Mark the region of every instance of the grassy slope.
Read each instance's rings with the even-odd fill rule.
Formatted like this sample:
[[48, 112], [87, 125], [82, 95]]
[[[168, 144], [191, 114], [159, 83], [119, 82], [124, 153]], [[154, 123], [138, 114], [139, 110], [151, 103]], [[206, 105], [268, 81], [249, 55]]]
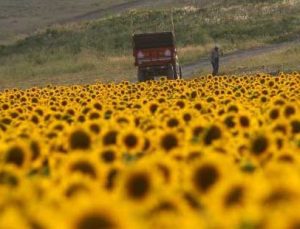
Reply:
[[[85, 82], [97, 79], [106, 80], [135, 79], [135, 70], [132, 65], [131, 50], [131, 32], [170, 30], [170, 10], [137, 10], [125, 14], [87, 23], [70, 25], [61, 27], [54, 27], [44, 32], [37, 34], [9, 47], [2, 47], [0, 54], [0, 83], [7, 85], [16, 85], [25, 81], [31, 85], [52, 82], [80, 82], [81, 77]], [[213, 5], [205, 9], [191, 7], [174, 10], [174, 19], [181, 59], [185, 63], [193, 61], [199, 57], [207, 54], [207, 50], [215, 43], [221, 44], [225, 52], [291, 39], [300, 31], [300, 17], [299, 12], [300, 4], [295, 1], [267, 0], [249, 4], [245, 1], [238, 1], [229, 0], [225, 1], [215, 1]]]
[[74, 17], [74, 16], [83, 14], [96, 9], [106, 8], [118, 4], [133, 1], [131, 0], [84, 0], [86, 1], [78, 0], [53, 0], [49, 1], [33, 0], [0, 0], [0, 43], [7, 43], [17, 38], [19, 34], [31, 32], [39, 28], [43, 28], [49, 24], [62, 20]]
[[[0, 0], [0, 44], [7, 44], [11, 43], [17, 39], [35, 31], [38, 29], [42, 29], [47, 26], [59, 22], [76, 20], [74, 19], [79, 16], [102, 9], [107, 9], [120, 4], [133, 2], [137, 0], [53, 0], [49, 1], [45, 0]], [[140, 0], [141, 2], [140, 7], [172, 7], [193, 2], [193, 0], [156, 0], [146, 1]], [[202, 4], [207, 2], [207, 0], [198, 0], [197, 2]], [[92, 16], [96, 19], [99, 15], [96, 14]], [[108, 10], [108, 13], [115, 13]], [[100, 17], [104, 15], [101, 14]]]

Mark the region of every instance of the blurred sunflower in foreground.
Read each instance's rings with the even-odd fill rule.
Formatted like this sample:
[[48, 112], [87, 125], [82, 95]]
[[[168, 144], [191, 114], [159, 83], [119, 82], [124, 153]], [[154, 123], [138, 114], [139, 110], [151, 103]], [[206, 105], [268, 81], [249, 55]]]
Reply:
[[89, 85], [53, 86], [23, 90], [13, 89], [0, 92], [0, 228], [36, 228], [40, 229], [49, 228], [92, 229], [105, 228], [275, 228], [299, 228], [300, 224], [296, 209], [300, 207], [300, 106], [300, 73], [295, 72], [288, 74], [281, 73], [277, 76], [262, 74], [244, 76], [200, 77], [189, 80], [169, 81], [165, 79], [140, 83], [98, 83]]

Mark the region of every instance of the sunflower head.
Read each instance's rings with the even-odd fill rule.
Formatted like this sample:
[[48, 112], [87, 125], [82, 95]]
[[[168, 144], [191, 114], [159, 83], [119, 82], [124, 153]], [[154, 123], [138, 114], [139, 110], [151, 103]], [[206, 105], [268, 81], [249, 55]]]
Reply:
[[209, 191], [218, 181], [220, 177], [220, 173], [218, 168], [213, 164], [206, 163], [208, 164], [203, 164], [195, 169], [194, 173], [193, 174], [192, 181], [197, 191], [198, 191], [201, 193], [205, 193]]
[[259, 156], [263, 154], [267, 151], [270, 144], [269, 140], [266, 136], [262, 135], [258, 135], [260, 136], [257, 136], [252, 140], [250, 148], [251, 154], [255, 156]]
[[69, 137], [69, 144], [71, 149], [74, 150], [87, 150], [91, 148], [91, 137], [88, 132], [82, 129], [77, 129], [72, 131]]
[[167, 132], [163, 134], [162, 135], [160, 138], [160, 146], [165, 152], [169, 152], [175, 149], [179, 146], [179, 141], [178, 137], [175, 133], [171, 132]]

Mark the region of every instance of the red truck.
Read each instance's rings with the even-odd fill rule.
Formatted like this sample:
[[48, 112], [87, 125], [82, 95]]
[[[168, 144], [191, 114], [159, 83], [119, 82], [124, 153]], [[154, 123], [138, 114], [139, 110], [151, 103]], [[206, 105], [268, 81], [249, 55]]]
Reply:
[[153, 33], [133, 34], [133, 55], [135, 58], [135, 66], [138, 67], [138, 81], [142, 82], [149, 80], [154, 80], [158, 76], [167, 76], [168, 79], [182, 79], [182, 72], [181, 67], [178, 60], [175, 42], [175, 38], [173, 32], [161, 32], [159, 33]]

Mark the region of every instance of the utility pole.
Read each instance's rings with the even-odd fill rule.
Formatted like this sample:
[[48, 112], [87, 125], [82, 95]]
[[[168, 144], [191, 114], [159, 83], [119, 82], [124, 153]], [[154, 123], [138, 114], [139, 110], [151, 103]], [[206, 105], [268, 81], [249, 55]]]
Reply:
[[171, 9], [171, 19], [172, 31], [175, 37], [175, 27], [173, 13], [173, 9]]

